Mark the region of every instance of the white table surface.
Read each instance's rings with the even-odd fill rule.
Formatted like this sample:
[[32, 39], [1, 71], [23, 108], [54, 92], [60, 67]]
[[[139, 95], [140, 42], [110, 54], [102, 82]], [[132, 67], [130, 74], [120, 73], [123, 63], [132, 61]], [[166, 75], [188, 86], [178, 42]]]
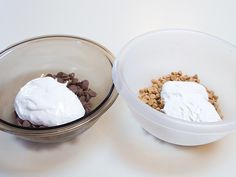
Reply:
[[[0, 177], [51, 177], [104, 176], [147, 177], [155, 176], [207, 177], [236, 176], [236, 132], [219, 141], [208, 145], [190, 148], [174, 146], [160, 141], [144, 132], [140, 125], [135, 121], [123, 100], [119, 98], [114, 104], [93, 127], [77, 138], [67, 143], [56, 145], [41, 145], [27, 142], [17, 139], [11, 135], [0, 132]], [[236, 0], [230, 0], [129, 0], [53, 0], [0, 0], [0, 50], [16, 42], [31, 37], [48, 34], [67, 34], [85, 37], [96, 41], [104, 45], [116, 55], [127, 41], [137, 35], [154, 29], [173, 28], [185, 28], [198, 30], [213, 34], [236, 44]]]

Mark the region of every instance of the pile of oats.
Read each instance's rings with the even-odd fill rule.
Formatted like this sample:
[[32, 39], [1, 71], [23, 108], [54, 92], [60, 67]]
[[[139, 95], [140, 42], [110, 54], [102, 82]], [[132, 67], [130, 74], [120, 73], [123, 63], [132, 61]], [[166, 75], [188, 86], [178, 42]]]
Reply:
[[[200, 83], [200, 80], [196, 74], [192, 76], [189, 76], [184, 74], [180, 71], [178, 72], [172, 72], [169, 74], [165, 76], [163, 76], [158, 79], [154, 79], [150, 82], [152, 82], [152, 85], [150, 87], [144, 88], [139, 90], [139, 97], [142, 101], [150, 106], [155, 109], [159, 111], [161, 111], [164, 107], [164, 102], [161, 98], [161, 90], [164, 83], [168, 81], [183, 81]], [[207, 91], [209, 99], [209, 102], [213, 105], [220, 116], [222, 118], [223, 116], [220, 109], [218, 102], [218, 96], [215, 95], [214, 91], [210, 90], [209, 89], [205, 87]]]

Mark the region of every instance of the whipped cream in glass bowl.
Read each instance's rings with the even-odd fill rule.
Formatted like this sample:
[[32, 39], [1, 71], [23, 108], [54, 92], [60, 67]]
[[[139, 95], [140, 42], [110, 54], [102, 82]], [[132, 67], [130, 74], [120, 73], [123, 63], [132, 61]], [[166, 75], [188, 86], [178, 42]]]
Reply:
[[56, 80], [51, 77], [41, 77], [32, 80], [22, 87], [18, 93], [15, 99], [14, 106], [16, 112], [20, 119], [29, 121], [33, 124], [38, 125], [42, 125], [48, 127], [60, 125], [70, 122], [83, 117], [85, 114], [85, 110], [82, 104], [76, 95], [70, 90], [66, 86], [66, 84], [57, 82]]
[[[0, 130], [13, 134], [19, 137], [30, 141], [47, 143], [62, 142], [70, 139], [80, 134], [92, 126], [99, 118], [112, 104], [118, 96], [113, 84], [111, 75], [114, 57], [111, 52], [99, 44], [90, 40], [74, 36], [58, 35], [43, 36], [30, 39], [20, 42], [9, 47], [0, 53], [0, 77], [1, 81], [0, 86]], [[15, 121], [16, 117], [14, 106], [14, 102], [17, 94], [24, 85], [30, 81], [40, 77], [42, 74], [53, 73], [58, 73], [56, 72], [74, 73], [81, 80], [86, 79], [90, 81], [90, 88], [96, 92], [97, 96], [91, 100], [92, 108], [91, 112], [81, 117], [82, 113], [78, 110], [82, 107], [78, 107], [76, 114], [77, 119], [74, 117], [68, 121], [62, 121], [49, 127], [37, 129], [18, 126]], [[48, 105], [39, 105], [42, 106], [49, 106], [51, 99], [44, 95], [44, 99], [49, 100]], [[73, 108], [67, 107], [69, 114], [73, 114]], [[38, 117], [43, 116], [43, 112], [39, 112]], [[41, 104], [40, 99], [40, 98], [37, 104]]]

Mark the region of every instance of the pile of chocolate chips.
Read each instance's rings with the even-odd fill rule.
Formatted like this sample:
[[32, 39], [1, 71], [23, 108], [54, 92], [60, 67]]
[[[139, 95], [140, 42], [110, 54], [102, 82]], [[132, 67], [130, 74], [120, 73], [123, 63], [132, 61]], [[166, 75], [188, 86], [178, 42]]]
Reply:
[[[87, 114], [90, 112], [91, 112], [92, 107], [91, 106], [90, 100], [92, 97], [96, 97], [96, 92], [95, 92], [89, 88], [89, 81], [87, 80], [79, 81], [79, 79], [75, 77], [75, 74], [73, 73], [67, 74], [63, 72], [58, 72], [58, 73], [54, 75], [52, 74], [48, 74], [44, 77], [51, 77], [57, 80], [58, 82], [63, 83], [67, 83], [67, 87], [73, 92], [75, 93], [80, 100], [85, 110], [85, 114]], [[20, 119], [16, 113], [16, 121], [17, 125], [25, 127], [38, 128], [43, 128], [46, 126], [40, 125], [35, 125], [30, 122], [29, 121]]]
[[29, 121], [20, 119], [16, 113], [15, 112], [16, 116], [16, 122], [18, 126], [26, 127], [33, 128], [44, 128], [47, 126], [41, 125], [35, 125], [30, 122]]

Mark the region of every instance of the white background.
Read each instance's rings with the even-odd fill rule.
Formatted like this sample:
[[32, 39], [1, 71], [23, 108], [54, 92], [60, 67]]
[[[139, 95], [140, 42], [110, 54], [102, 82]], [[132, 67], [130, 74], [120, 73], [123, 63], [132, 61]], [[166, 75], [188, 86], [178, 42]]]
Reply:
[[[25, 142], [0, 131], [0, 177], [29, 177], [33, 176], [37, 177], [46, 176], [55, 177], [70, 176], [74, 177], [81, 176], [110, 176], [140, 177], [158, 176], [205, 177], [236, 176], [236, 133], [230, 135], [218, 142], [203, 146], [191, 148], [174, 146], [160, 141], [144, 132], [140, 126], [133, 118], [123, 100], [119, 98], [115, 103], [93, 127], [73, 141], [57, 145], [42, 145]], [[81, 36], [97, 41], [109, 49], [116, 55], [127, 41], [139, 34], [155, 29], [172, 28], [187, 28], [206, 32], [220, 37], [236, 44], [236, 1], [232, 0], [115, 0], [73, 0], [5, 0], [0, 0], [0, 50], [16, 42], [35, 36], [49, 34], [67, 34]]]

